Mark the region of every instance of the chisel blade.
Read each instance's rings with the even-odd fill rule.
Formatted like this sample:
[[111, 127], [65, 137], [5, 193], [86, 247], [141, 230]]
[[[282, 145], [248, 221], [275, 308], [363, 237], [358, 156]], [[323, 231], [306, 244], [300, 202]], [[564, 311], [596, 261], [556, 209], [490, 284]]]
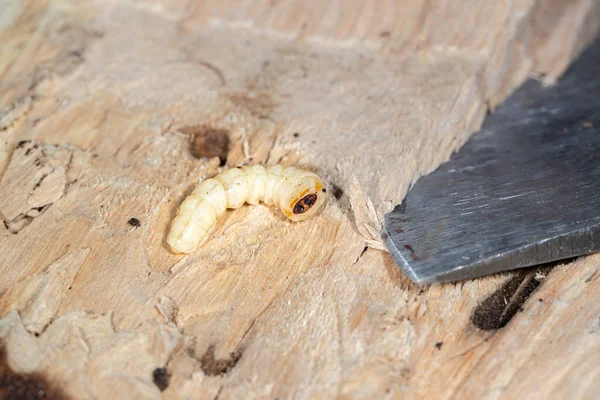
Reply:
[[385, 217], [382, 236], [395, 261], [411, 280], [420, 284], [466, 279], [591, 253], [600, 250], [600, 40], [586, 51], [555, 86], [546, 89], [531, 79], [487, 118], [481, 131], [477, 133], [446, 163], [430, 174], [420, 179], [408, 193], [404, 201]]

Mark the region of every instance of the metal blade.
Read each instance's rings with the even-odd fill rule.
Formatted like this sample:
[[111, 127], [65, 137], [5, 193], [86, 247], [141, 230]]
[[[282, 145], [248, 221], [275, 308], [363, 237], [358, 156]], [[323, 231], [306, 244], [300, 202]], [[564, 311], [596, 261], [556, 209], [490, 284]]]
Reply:
[[418, 181], [401, 204], [385, 217], [382, 237], [395, 260], [412, 281], [426, 283], [460, 280], [600, 251], [600, 40], [587, 51], [556, 86], [544, 89], [536, 81], [529, 81], [487, 118], [481, 131], [473, 136], [462, 149], [436, 171]]

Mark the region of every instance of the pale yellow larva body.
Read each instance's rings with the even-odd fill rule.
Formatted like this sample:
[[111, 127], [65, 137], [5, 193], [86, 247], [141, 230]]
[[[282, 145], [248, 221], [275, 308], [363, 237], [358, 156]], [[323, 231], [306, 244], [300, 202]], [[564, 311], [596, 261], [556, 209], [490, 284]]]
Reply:
[[276, 165], [265, 168], [261, 164], [230, 169], [210, 179], [204, 180], [195, 189], [182, 203], [172, 223], [167, 242], [174, 253], [191, 253], [210, 236], [218, 218], [223, 215], [228, 208], [237, 209], [245, 203], [257, 204], [261, 201], [269, 205], [276, 204], [286, 217], [293, 221], [302, 221], [314, 215], [324, 203], [326, 198], [326, 189], [320, 177], [314, 173], [293, 167], [286, 167]]

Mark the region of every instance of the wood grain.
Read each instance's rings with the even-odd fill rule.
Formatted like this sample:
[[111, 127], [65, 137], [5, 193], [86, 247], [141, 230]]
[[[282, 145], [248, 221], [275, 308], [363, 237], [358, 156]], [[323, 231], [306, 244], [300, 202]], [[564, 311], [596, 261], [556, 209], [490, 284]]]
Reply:
[[[131, 0], [87, 1], [4, 0], [0, 23], [0, 226], [0, 338], [6, 350], [6, 371], [26, 377], [40, 376], [72, 398], [221, 398], [596, 398], [600, 393], [600, 298], [600, 256], [594, 255], [564, 265], [498, 275], [465, 282], [418, 287], [399, 272], [378, 237], [382, 215], [401, 201], [411, 184], [443, 162], [479, 128], [484, 117], [530, 75], [552, 84], [596, 34], [600, 23], [600, 5], [597, 1], [522, 0], [514, 2], [396, 1], [219, 1]], [[204, 247], [187, 256], [170, 254], [164, 238], [178, 206], [199, 180], [245, 162], [294, 165], [316, 171], [325, 179], [332, 195], [323, 212], [305, 223], [293, 224], [264, 204], [228, 212]], [[226, 156], [203, 157], [193, 145], [205, 131], [226, 133], [230, 143]], [[497, 328], [485, 331], [473, 316], [476, 310], [492, 318], [503, 315]], [[536, 281], [535, 288], [526, 299], [512, 290]]]

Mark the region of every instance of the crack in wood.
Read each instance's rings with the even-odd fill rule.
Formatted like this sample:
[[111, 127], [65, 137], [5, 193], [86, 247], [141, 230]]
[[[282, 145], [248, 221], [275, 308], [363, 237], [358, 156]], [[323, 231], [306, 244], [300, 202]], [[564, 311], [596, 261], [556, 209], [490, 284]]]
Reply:
[[518, 271], [515, 275], [481, 303], [474, 311], [472, 317], [472, 323], [481, 330], [496, 330], [505, 326], [510, 321], [533, 292], [541, 283], [534, 279], [535, 275], [535, 271]]
[[495, 330], [503, 328], [519, 312], [524, 311], [524, 305], [527, 300], [542, 283], [542, 277], [546, 277], [551, 270], [556, 266], [575, 260], [575, 258], [563, 260], [545, 264], [541, 266], [523, 269], [516, 271], [512, 278], [506, 282], [477, 306], [473, 312], [471, 320], [474, 325], [480, 329], [485, 330]]

